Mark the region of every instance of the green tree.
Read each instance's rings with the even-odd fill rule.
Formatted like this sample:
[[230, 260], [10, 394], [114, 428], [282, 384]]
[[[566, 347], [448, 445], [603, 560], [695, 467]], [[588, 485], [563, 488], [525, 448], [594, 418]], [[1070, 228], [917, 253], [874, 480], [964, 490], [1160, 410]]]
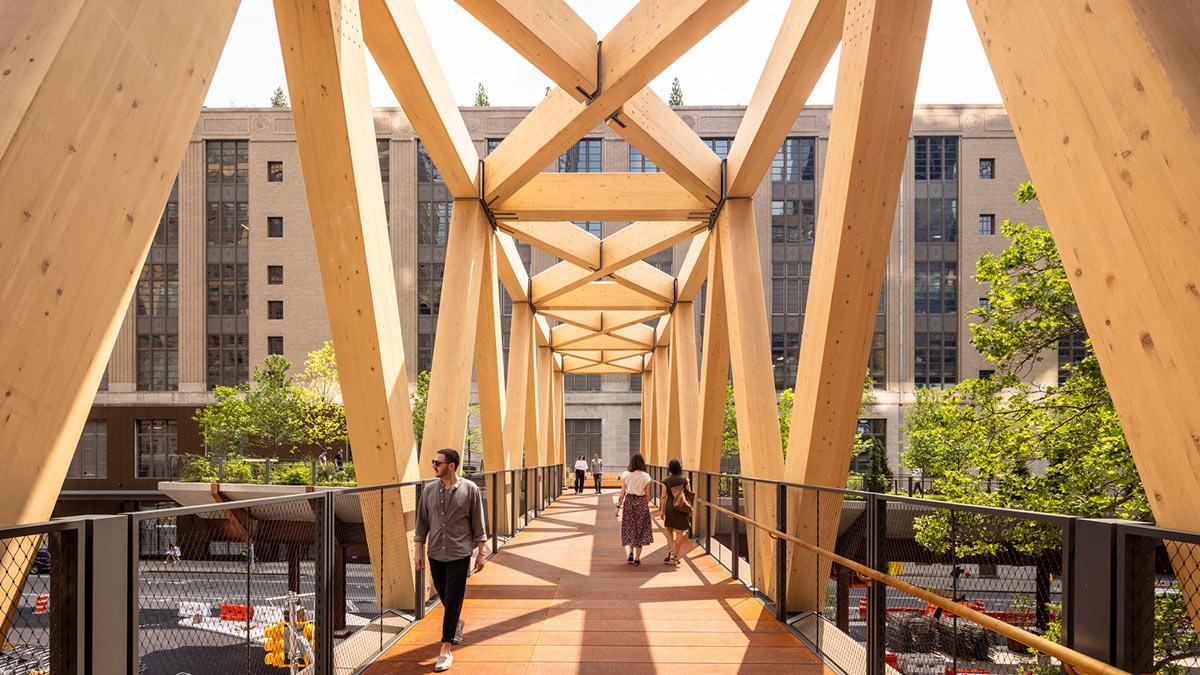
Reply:
[[[1094, 517], [1141, 518], [1149, 516], [1148, 504], [1117, 415], [1089, 340], [1083, 360], [1068, 369], [1064, 384], [1029, 384], [1024, 376], [1061, 341], [1084, 327], [1050, 231], [1006, 221], [1000, 230], [1011, 242], [999, 255], [986, 254], [978, 261], [976, 279], [989, 287], [987, 306], [973, 311], [972, 344], [995, 365], [995, 375], [988, 379], [969, 379], [948, 390], [920, 389], [904, 425], [906, 446], [901, 455], [905, 463], [936, 479], [937, 492], [952, 501]], [[1033, 555], [1058, 545], [1057, 533], [1025, 523], [988, 524], [961, 517], [959, 554], [968, 553], [960, 538], [967, 537], [966, 549], [989, 554], [1009, 545]], [[917, 540], [935, 552], [948, 546], [948, 524], [941, 515], [918, 520]], [[1017, 191], [1018, 202], [1035, 202], [1037, 193], [1028, 182]]]
[[215, 401], [196, 411], [192, 418], [198, 423], [207, 450], [222, 455], [238, 452], [252, 431], [250, 410], [245, 398], [245, 384], [237, 387], [217, 386], [213, 391]]
[[672, 81], [668, 104], [672, 106], [683, 106], [683, 94], [679, 80], [676, 76]]
[[270, 106], [276, 108], [289, 108], [289, 103], [287, 97], [282, 87], [277, 87], [271, 98]]
[[296, 388], [300, 403], [300, 414], [299, 423], [304, 442], [317, 446], [326, 451], [336, 445], [348, 442], [348, 431], [344, 406], [342, 402], [334, 349], [331, 341], [326, 341], [321, 347], [308, 354], [303, 371], [296, 379]]
[[302, 412], [301, 399], [288, 372], [292, 364], [282, 355], [272, 355], [267, 357], [262, 366], [256, 367], [251, 379], [251, 386], [245, 397], [250, 413], [252, 436], [259, 447], [267, 448], [277, 454], [282, 450], [294, 451], [296, 445], [305, 439], [300, 422]]
[[429, 391], [430, 375], [429, 371], [421, 371], [417, 376], [416, 388], [410, 396], [414, 434], [419, 449], [423, 435]]
[[490, 103], [483, 84], [479, 82], [475, 97], [474, 107], [490, 107]]

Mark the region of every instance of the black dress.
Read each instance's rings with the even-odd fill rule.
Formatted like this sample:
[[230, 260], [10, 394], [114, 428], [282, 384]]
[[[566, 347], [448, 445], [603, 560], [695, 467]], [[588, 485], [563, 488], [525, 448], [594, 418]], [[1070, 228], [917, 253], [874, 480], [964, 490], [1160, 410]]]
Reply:
[[675, 530], [688, 530], [691, 524], [690, 515], [676, 511], [674, 507], [674, 498], [673, 487], [687, 485], [688, 479], [682, 475], [669, 475], [663, 482], [667, 489], [667, 497], [664, 503], [663, 514], [666, 527]]

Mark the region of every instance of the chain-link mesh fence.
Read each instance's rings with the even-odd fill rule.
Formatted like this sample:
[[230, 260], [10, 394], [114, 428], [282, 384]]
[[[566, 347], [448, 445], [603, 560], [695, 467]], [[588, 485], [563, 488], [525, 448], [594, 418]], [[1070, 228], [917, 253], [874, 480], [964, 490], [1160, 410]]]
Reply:
[[[51, 613], [63, 611], [58, 605], [62, 597], [51, 578], [53, 560], [51, 554], [53, 540], [66, 536], [61, 531], [0, 539], [0, 600], [3, 604], [3, 640], [0, 652], [0, 673], [26, 673], [49, 672], [51, 664], [51, 650], [55, 647], [51, 634]], [[72, 561], [59, 559], [59, 565], [69, 566]], [[50, 605], [53, 596], [55, 607]]]

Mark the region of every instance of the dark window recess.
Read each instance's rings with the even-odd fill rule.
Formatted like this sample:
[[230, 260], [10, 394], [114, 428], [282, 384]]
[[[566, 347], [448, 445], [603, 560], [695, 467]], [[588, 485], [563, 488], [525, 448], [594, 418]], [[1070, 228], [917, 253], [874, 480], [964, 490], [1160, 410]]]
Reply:
[[284, 351], [283, 336], [268, 336], [267, 341], [267, 351], [268, 355], [283, 355]]
[[601, 454], [601, 420], [597, 418], [590, 419], [565, 419], [565, 431], [566, 453], [567, 458], [573, 461], [579, 455], [583, 455], [589, 462], [594, 454]]
[[280, 216], [269, 216], [267, 219], [267, 236], [270, 238], [279, 238], [283, 237], [283, 218]]
[[992, 235], [996, 234], [995, 218], [995, 214], [979, 214], [979, 230], [981, 235]]
[[174, 478], [176, 474], [177, 420], [151, 419], [153, 420], [135, 420], [135, 457], [138, 478], [165, 479]]
[[[887, 419], [864, 418], [858, 420], [857, 429], [865, 441], [870, 443], [878, 450], [882, 449], [886, 452], [886, 439]], [[868, 452], [852, 456], [850, 470], [859, 473], [869, 473], [872, 469], [872, 458]]]
[[984, 381], [990, 380], [994, 377], [995, 371], [992, 369], [981, 369], [979, 372], [979, 379]]
[[277, 300], [272, 300], [267, 302], [267, 318], [271, 320], [280, 320], [284, 318], [283, 301]]
[[599, 374], [575, 374], [569, 373], [564, 375], [564, 389], [568, 391], [601, 391], [601, 379]]
[[107, 420], [101, 419], [93, 419], [86, 422], [67, 474], [67, 479], [107, 479]]
[[270, 285], [279, 285], [283, 284], [283, 266], [279, 265], [268, 265], [267, 270], [267, 283]]
[[630, 418], [628, 422], [629, 426], [629, 454], [632, 458], [632, 455], [640, 452], [641, 428], [641, 418]]
[[980, 158], [979, 163], [979, 178], [983, 180], [990, 180], [995, 178], [995, 158]]
[[559, 157], [558, 167], [559, 173], [597, 173], [601, 171], [601, 151], [602, 141], [598, 138], [583, 138]]
[[267, 178], [268, 182], [283, 182], [283, 161], [267, 161]]

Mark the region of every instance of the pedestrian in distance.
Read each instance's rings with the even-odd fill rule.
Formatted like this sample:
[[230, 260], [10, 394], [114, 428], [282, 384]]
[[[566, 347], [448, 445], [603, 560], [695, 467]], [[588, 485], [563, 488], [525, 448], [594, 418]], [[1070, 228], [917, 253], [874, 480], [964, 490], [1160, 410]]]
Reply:
[[627, 564], [641, 565], [641, 555], [643, 547], [653, 543], [652, 524], [649, 510], [648, 491], [652, 481], [646, 470], [646, 465], [641, 453], [636, 453], [631, 456], [627, 470], [620, 476], [622, 485], [617, 504], [617, 516], [621, 518], [621, 531], [622, 545], [628, 549]]
[[575, 478], [575, 482], [574, 486], [576, 494], [582, 494], [584, 488], [586, 473], [588, 469], [588, 464], [583, 454], [579, 454], [577, 460], [574, 465]]
[[667, 537], [667, 553], [664, 563], [678, 565], [680, 561], [680, 551], [691, 525], [691, 515], [693, 508], [693, 498], [691, 492], [689, 479], [683, 475], [681, 462], [677, 459], [670, 459], [668, 466], [668, 477], [663, 481], [661, 498], [663, 516]]
[[595, 493], [597, 494], [601, 494], [601, 487], [603, 472], [603, 462], [598, 453], [595, 453], [591, 461], [591, 468], [594, 479]]
[[344, 469], [344, 464], [343, 451], [340, 449], [338, 449], [334, 457], [335, 472], [340, 472]]
[[444, 609], [440, 651], [434, 670], [438, 672], [449, 670], [453, 664], [452, 645], [460, 644], [464, 638], [465, 621], [460, 620], [473, 549], [475, 553], [474, 573], [480, 572], [486, 564], [485, 547], [487, 538], [482, 497], [475, 483], [459, 478], [460, 455], [457, 450], [446, 448], [437, 452], [432, 461], [437, 479], [423, 485], [418, 507], [414, 541], [414, 557], [417, 571], [424, 569], [428, 557], [429, 572]]

